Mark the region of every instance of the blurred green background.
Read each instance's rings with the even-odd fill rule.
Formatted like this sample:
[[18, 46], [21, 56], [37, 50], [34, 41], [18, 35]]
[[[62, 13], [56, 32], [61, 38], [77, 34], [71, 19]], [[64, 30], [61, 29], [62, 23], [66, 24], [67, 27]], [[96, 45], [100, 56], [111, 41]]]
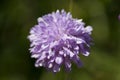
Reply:
[[[120, 13], [120, 0], [70, 0], [57, 0], [0, 0], [0, 80], [120, 80], [120, 21], [118, 20], [118, 16]], [[37, 18], [53, 11], [55, 11], [58, 9], [64, 9], [67, 11], [71, 10], [71, 12], [74, 18], [82, 18], [86, 25], [90, 25], [93, 26], [93, 32], [92, 36], [94, 40], [94, 46], [91, 47], [91, 53], [89, 57], [85, 57], [81, 55], [80, 56], [81, 60], [83, 61], [84, 65], [82, 68], [77, 68], [77, 66], [73, 64], [71, 73], [67, 73], [63, 70], [60, 72], [56, 74], [49, 72], [43, 68], [35, 68], [34, 65], [35, 59], [30, 59], [29, 46], [30, 44], [28, 39], [27, 38], [30, 28], [34, 26], [37, 22]]]

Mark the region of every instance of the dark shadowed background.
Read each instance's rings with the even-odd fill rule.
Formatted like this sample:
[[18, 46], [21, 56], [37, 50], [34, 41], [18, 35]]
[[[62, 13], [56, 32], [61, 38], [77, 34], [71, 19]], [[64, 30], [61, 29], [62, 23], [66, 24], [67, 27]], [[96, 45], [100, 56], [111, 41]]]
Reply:
[[[120, 80], [120, 20], [118, 20], [118, 16], [120, 13], [120, 0], [71, 0], [71, 4], [69, 0], [0, 0], [0, 80]], [[84, 65], [82, 68], [77, 68], [77, 66], [73, 64], [72, 66], [72, 70], [70, 73], [66, 73], [63, 69], [59, 73], [55, 74], [49, 72], [44, 68], [35, 68], [34, 65], [35, 59], [31, 59], [30, 57], [29, 46], [30, 44], [28, 39], [27, 38], [30, 28], [34, 26], [37, 22], [37, 18], [42, 16], [53, 11], [56, 11], [57, 9], [62, 10], [60, 9], [65, 9], [66, 11], [70, 10], [74, 18], [82, 18], [86, 25], [90, 25], [93, 26], [93, 32], [92, 36], [94, 39], [94, 46], [91, 47], [91, 52], [90, 56], [86, 57], [80, 55], [81, 60], [83, 61]]]

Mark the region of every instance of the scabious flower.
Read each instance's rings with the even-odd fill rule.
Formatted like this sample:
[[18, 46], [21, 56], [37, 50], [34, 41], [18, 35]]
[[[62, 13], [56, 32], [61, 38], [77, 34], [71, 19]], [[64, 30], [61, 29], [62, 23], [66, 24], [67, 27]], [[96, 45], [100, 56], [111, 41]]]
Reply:
[[67, 13], [63, 10], [59, 11], [58, 9], [56, 12], [52, 12], [51, 14], [44, 15], [43, 17], [39, 17], [38, 20], [38, 24], [33, 27], [30, 31], [30, 35], [28, 37], [31, 43], [30, 47], [31, 57], [36, 59], [35, 66], [37, 67], [42, 66], [53, 72], [58, 72], [60, 71], [60, 67], [63, 65], [67, 71], [70, 71], [71, 69], [71, 62], [73, 62], [80, 66], [82, 65], [80, 60], [79, 55], [80, 53], [85, 56], [88, 56], [89, 54], [89, 49], [91, 44], [92, 38], [90, 37], [92, 29], [92, 27], [90, 26], [85, 27], [85, 23], [81, 21], [83, 20], [81, 19], [74, 19], [70, 13], [70, 12]]
[[120, 15], [119, 13], [118, 19], [120, 20]]

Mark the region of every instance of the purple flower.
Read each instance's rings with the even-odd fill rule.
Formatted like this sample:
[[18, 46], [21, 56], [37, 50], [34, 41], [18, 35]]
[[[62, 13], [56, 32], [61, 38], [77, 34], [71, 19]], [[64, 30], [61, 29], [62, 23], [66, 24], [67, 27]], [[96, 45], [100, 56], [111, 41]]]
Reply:
[[118, 19], [120, 20], [120, 15], [119, 13]]
[[60, 67], [63, 65], [67, 71], [70, 71], [71, 69], [71, 62], [73, 62], [80, 66], [82, 65], [80, 60], [79, 55], [80, 53], [85, 56], [88, 56], [89, 54], [89, 49], [91, 44], [92, 38], [90, 37], [92, 29], [92, 27], [90, 26], [85, 27], [85, 23], [81, 21], [83, 20], [81, 19], [74, 19], [70, 13], [67, 13], [63, 10], [59, 11], [58, 9], [56, 12], [51, 12], [53, 13], [45, 15], [42, 17], [38, 18], [38, 24], [33, 27], [30, 31], [30, 35], [28, 37], [31, 43], [30, 47], [31, 57], [36, 59], [36, 61], [35, 66], [37, 67], [42, 66], [53, 72], [58, 72], [60, 71]]

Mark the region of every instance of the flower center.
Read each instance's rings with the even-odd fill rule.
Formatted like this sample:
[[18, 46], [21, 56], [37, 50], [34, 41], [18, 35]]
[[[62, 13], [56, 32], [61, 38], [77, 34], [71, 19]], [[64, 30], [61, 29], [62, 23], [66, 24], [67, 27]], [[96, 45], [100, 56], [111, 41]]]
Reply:
[[56, 33], [58, 34], [55, 34], [56, 38], [55, 36], [55, 40], [57, 40], [57, 41], [61, 39], [64, 35], [65, 34], [65, 30], [63, 28], [59, 27], [58, 29], [57, 27]]

